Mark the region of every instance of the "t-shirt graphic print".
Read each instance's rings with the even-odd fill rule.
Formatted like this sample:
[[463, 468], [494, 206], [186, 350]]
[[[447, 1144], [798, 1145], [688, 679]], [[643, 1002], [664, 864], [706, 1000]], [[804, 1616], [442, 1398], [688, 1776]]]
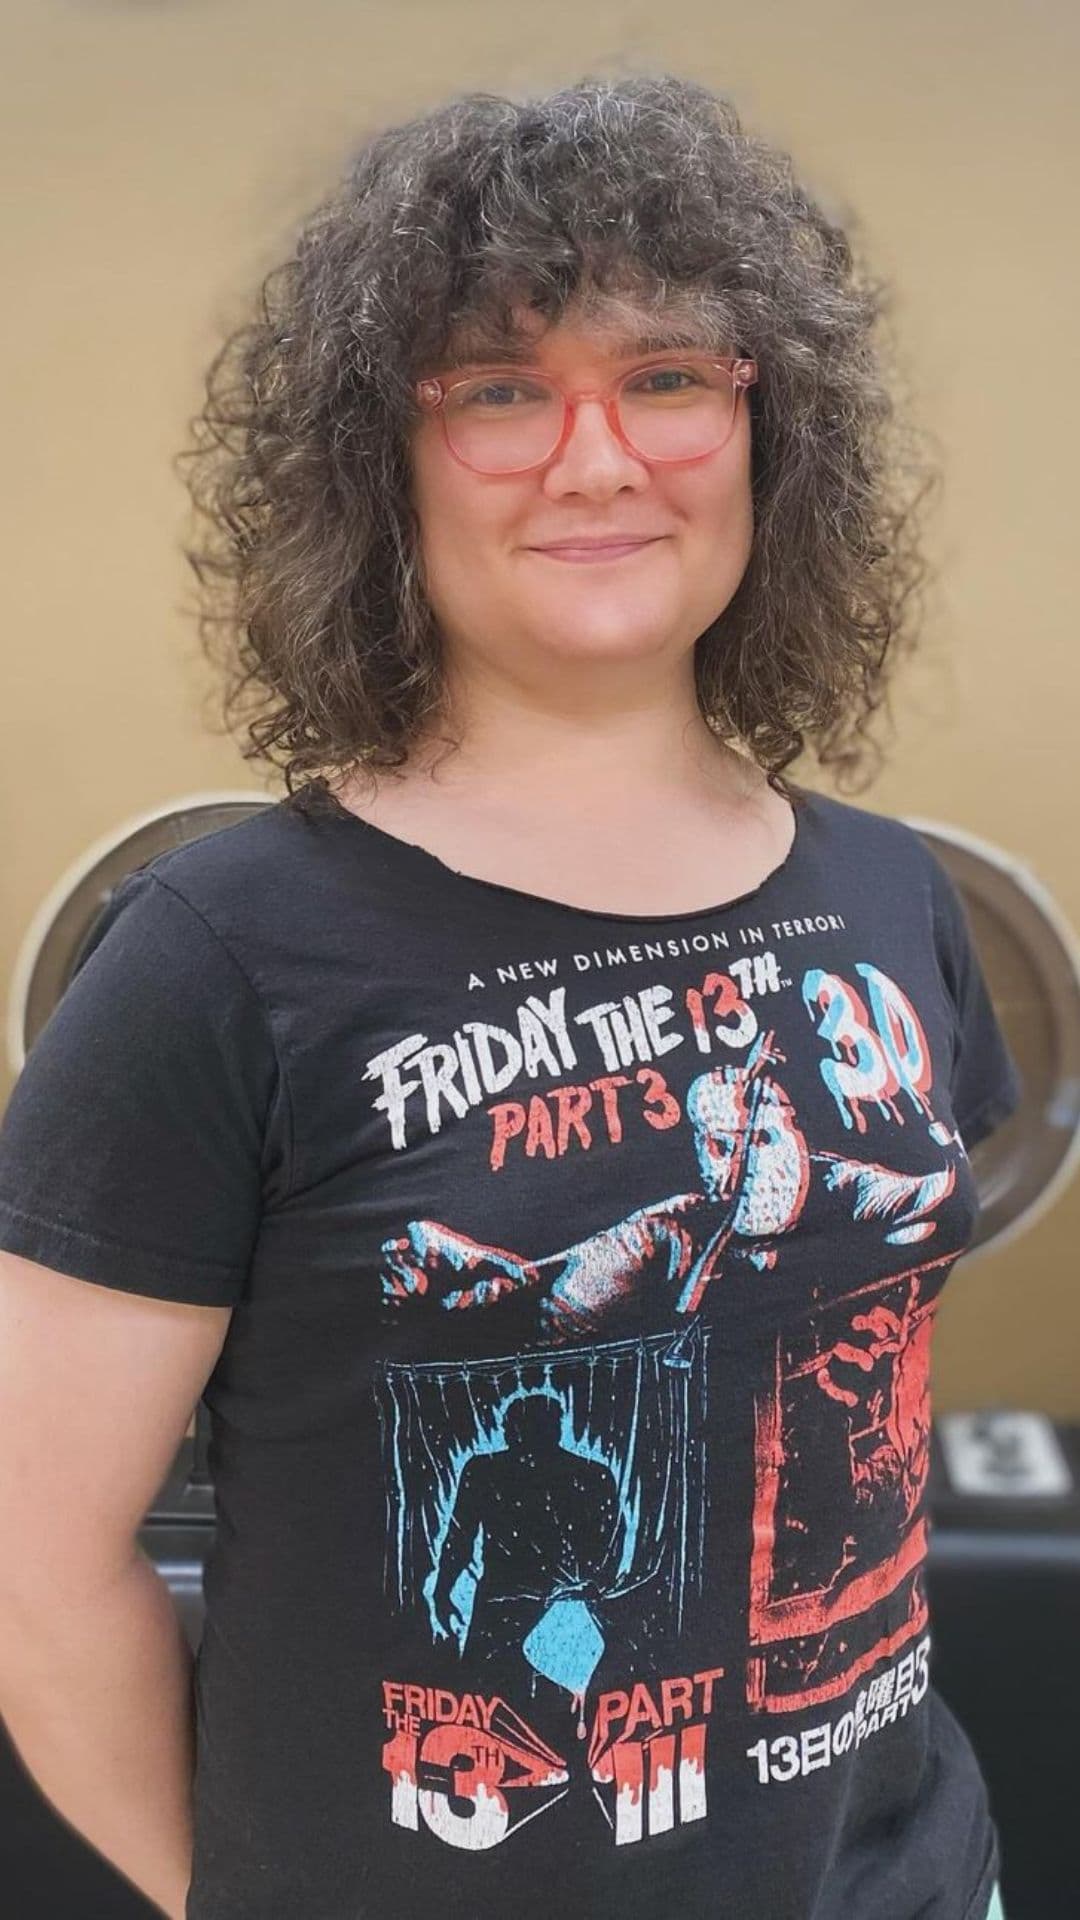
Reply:
[[[205, 1583], [191, 1920], [339, 1920], [372, 1913], [494, 1915], [680, 1912], [692, 1920], [982, 1920], [999, 1855], [975, 1756], [933, 1686], [927, 1579], [930, 1343], [942, 1285], [973, 1234], [979, 1198], [967, 1149], [1017, 1106], [1021, 1085], [991, 1007], [959, 896], [929, 848], [903, 823], [797, 789], [796, 838], [784, 863], [749, 895], [685, 915], [605, 915], [470, 877], [359, 819], [283, 803], [154, 861], [134, 876], [28, 1063], [0, 1133], [2, 1244], [109, 1285], [138, 1285], [116, 1243], [154, 1249], [145, 1290], [167, 1293], [235, 1305], [226, 1347], [208, 1390], [219, 1528]], [[80, 1177], [78, 1036], [106, 1021], [127, 1057], [123, 1085], [94, 1123], [129, 1141], [136, 1176], [108, 1194]], [[65, 1218], [50, 1221], [42, 1159], [64, 1154]], [[182, 1116], [159, 1080], [169, 1058], [183, 1079]], [[157, 1058], [139, 1045], [143, 994]]]
[[[446, 1326], [443, 1358], [383, 1362], [377, 1374], [387, 1506], [388, 1602], [455, 1657], [431, 1678], [385, 1681], [383, 1701], [394, 1822], [428, 1828], [453, 1847], [490, 1848], [569, 1793], [575, 1773], [589, 1785], [615, 1845], [641, 1841], [708, 1814], [706, 1758], [713, 1713], [738, 1686], [741, 1706], [766, 1716], [825, 1707], [847, 1695], [861, 1676], [909, 1648], [884, 1708], [888, 1724], [926, 1692], [923, 1495], [929, 1451], [928, 1357], [932, 1318], [943, 1277], [971, 1220], [960, 1140], [935, 1111], [927, 1034], [903, 986], [866, 960], [848, 978], [816, 964], [783, 981], [776, 951], [734, 953], [720, 971], [712, 941], [687, 942], [686, 964], [620, 998], [559, 987], [522, 999], [509, 1026], [474, 1022], [453, 1042], [367, 1063], [402, 1151], [408, 1149], [406, 1083], [485, 1100], [485, 1162], [468, 1170], [471, 1188], [516, 1150], [549, 1166], [612, 1149], [632, 1125], [663, 1140], [667, 1168], [681, 1146], [689, 1182], [564, 1245], [492, 1245], [449, 1221], [415, 1217], [383, 1245], [382, 1291], [394, 1313], [426, 1315], [425, 1354]], [[723, 1347], [726, 1295], [757, 1323], [751, 1537], [725, 1570], [746, 1592], [748, 1629], [738, 1676], [709, 1643], [711, 1604], [706, 1583], [710, 1480], [724, 1465], [709, 1460], [709, 1345]], [[800, 1122], [776, 1028], [763, 1028], [756, 1009], [784, 995], [853, 1149], [815, 1148]], [[791, 1272], [794, 1236], [810, 1217], [821, 1242], [843, 1252], [844, 1274]], [[766, 1781], [803, 1764], [774, 1719], [748, 1758]], [[913, 1118], [921, 1124], [917, 1169], [890, 1166], [872, 1150]], [[862, 1702], [827, 1729], [839, 1756], [882, 1722]], [[541, 1077], [561, 1082], [557, 1099], [529, 1087]], [[465, 1319], [476, 1324], [475, 1341], [454, 1338]]]

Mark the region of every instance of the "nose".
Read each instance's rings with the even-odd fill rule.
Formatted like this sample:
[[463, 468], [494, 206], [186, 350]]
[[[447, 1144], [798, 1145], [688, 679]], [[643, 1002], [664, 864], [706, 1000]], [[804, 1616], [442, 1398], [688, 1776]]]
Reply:
[[545, 471], [544, 488], [554, 498], [568, 492], [582, 492], [596, 499], [629, 486], [639, 490], [649, 484], [648, 467], [622, 443], [610, 424], [602, 401], [597, 398], [578, 401], [569, 434], [561, 450]]

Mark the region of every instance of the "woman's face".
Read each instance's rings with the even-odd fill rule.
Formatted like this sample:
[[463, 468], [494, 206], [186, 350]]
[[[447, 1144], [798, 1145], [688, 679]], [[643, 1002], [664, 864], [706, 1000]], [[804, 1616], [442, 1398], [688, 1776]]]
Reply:
[[[729, 604], [748, 563], [753, 531], [749, 403], [742, 394], [730, 440], [715, 453], [686, 466], [648, 464], [626, 449], [611, 430], [600, 401], [581, 403], [570, 435], [557, 457], [540, 469], [507, 477], [477, 474], [455, 460], [434, 413], [419, 421], [412, 444], [413, 501], [420, 521], [422, 574], [452, 669], [540, 686], [557, 667], [565, 674], [590, 663], [674, 664]], [[565, 321], [536, 335], [532, 363], [575, 389], [601, 387], [621, 372], [660, 355], [627, 350], [627, 339]], [[541, 550], [549, 544], [618, 534], [650, 541], [626, 554], [579, 564]], [[642, 320], [642, 333], [657, 334], [656, 314]], [[464, 378], [466, 366], [447, 377]]]

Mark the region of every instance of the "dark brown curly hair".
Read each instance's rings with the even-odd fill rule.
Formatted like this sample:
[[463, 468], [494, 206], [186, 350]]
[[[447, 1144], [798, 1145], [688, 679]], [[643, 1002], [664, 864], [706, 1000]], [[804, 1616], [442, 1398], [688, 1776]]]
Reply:
[[292, 256], [263, 278], [256, 318], [230, 332], [206, 374], [206, 402], [191, 423], [195, 444], [175, 457], [201, 524], [184, 551], [200, 582], [199, 632], [205, 654], [224, 677], [225, 729], [247, 722], [243, 758], [283, 764], [288, 795], [336, 808], [326, 776], [399, 765], [442, 708], [440, 636], [419, 575], [419, 528], [410, 497], [409, 439], [419, 417], [412, 384], [466, 333], [492, 346], [514, 337], [514, 312], [524, 304], [546, 320], [620, 306], [688, 314], [713, 339], [758, 362], [759, 383], [750, 390], [754, 535], [748, 567], [728, 607], [695, 641], [695, 689], [703, 717], [720, 738], [747, 751], [790, 799], [781, 771], [809, 745], [849, 788], [879, 750], [866, 729], [886, 698], [886, 655], [913, 642], [926, 565], [920, 553], [920, 511], [938, 480], [921, 433], [906, 422], [874, 333], [888, 313], [889, 290], [857, 267], [851, 237], [794, 178], [790, 157], [744, 131], [734, 106], [701, 84], [671, 75], [585, 80], [538, 99], [470, 93], [364, 140], [339, 184], [302, 224]]

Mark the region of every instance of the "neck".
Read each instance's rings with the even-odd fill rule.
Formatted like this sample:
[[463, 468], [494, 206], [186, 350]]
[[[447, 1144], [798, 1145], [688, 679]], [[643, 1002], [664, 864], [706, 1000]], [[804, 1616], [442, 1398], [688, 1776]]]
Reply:
[[[645, 811], [659, 801], [712, 794], [735, 802], [759, 791], [765, 777], [747, 755], [723, 743], [706, 723], [695, 702], [663, 706], [648, 702], [593, 714], [494, 696], [471, 704], [467, 716], [433, 729], [415, 748], [401, 777], [435, 786], [446, 796], [497, 803], [503, 798], [514, 811], [529, 796], [544, 795], [546, 813], [564, 803], [569, 813], [577, 815], [586, 796], [594, 817], [607, 803], [624, 818], [637, 801]], [[457, 743], [453, 751], [447, 750], [447, 739]]]

